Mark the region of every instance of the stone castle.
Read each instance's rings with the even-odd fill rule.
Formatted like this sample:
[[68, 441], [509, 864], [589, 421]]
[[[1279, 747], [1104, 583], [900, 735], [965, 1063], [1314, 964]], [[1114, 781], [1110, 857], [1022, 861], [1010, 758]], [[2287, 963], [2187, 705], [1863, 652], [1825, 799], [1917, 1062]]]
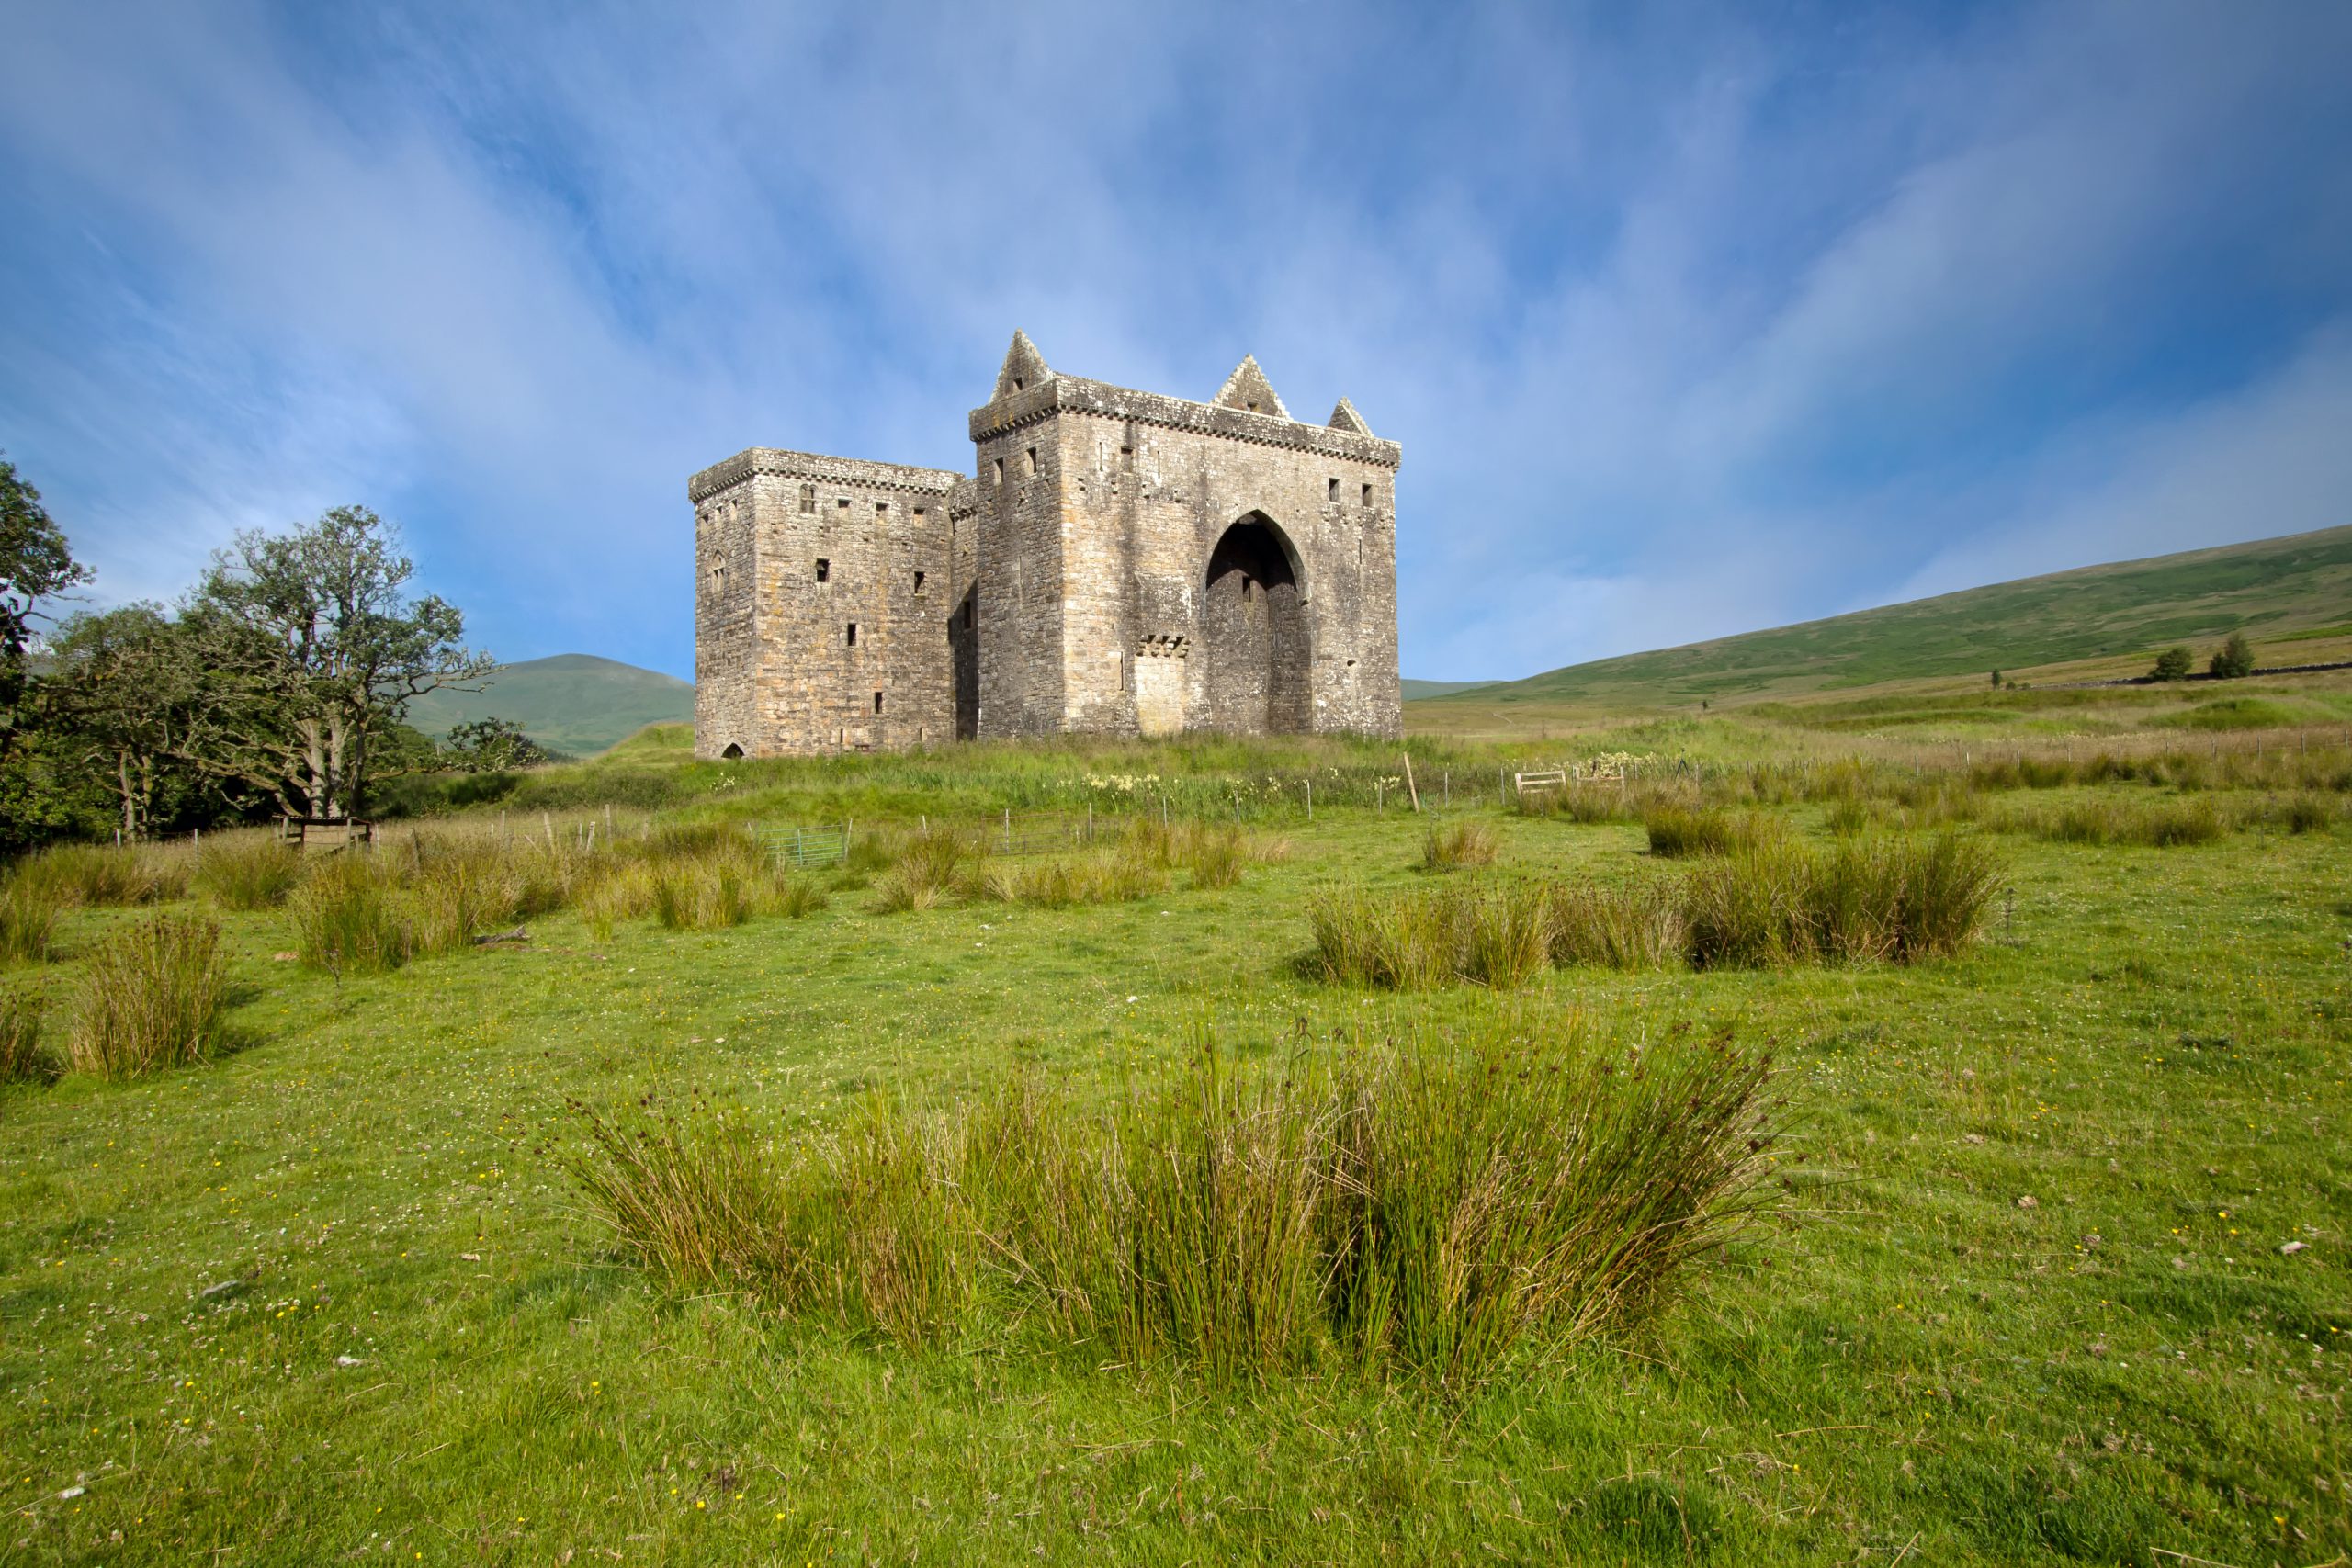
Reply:
[[696, 513], [696, 756], [707, 758], [812, 754], [934, 744], [956, 739], [1083, 734], [1401, 732], [1393, 490], [1401, 446], [1374, 437], [1344, 397], [1325, 426], [1295, 422], [1254, 361], [1247, 357], [1209, 403], [1194, 402], [1053, 373], [1024, 334], [1016, 332], [989, 401], [968, 416], [978, 475], [754, 447], [693, 476], [687, 491]]

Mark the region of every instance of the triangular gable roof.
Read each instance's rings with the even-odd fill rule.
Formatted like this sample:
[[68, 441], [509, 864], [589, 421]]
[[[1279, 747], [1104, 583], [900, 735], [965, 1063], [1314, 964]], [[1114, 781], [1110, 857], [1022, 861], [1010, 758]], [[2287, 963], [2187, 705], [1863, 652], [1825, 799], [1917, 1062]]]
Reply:
[[1367, 436], [1373, 434], [1350, 400], [1343, 396], [1339, 400], [1329, 422], [1329, 428]]
[[1252, 355], [1247, 355], [1227, 379], [1212, 402], [1214, 406], [1267, 414], [1287, 420], [1291, 416]]
[[1023, 331], [1016, 329], [995, 385], [990, 401], [999, 400], [1050, 378], [1053, 374], [1035, 346]]

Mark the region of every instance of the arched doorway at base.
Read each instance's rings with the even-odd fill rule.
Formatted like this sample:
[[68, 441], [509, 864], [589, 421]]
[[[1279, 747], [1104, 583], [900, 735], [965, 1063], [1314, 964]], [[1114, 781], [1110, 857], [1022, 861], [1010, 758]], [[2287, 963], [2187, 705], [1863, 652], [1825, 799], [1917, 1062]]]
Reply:
[[1186, 727], [1246, 734], [1298, 733], [1308, 729], [1310, 652], [1305, 605], [1306, 588], [1295, 554], [1278, 525], [1262, 513], [1252, 512], [1227, 527], [1211, 552], [1205, 572], [1196, 689], [1201, 698]]

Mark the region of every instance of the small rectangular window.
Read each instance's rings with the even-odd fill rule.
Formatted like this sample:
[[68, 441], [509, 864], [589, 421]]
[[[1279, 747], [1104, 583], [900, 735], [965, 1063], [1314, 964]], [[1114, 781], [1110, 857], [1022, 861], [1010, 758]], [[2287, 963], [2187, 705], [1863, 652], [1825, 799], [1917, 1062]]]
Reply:
[[799, 511], [804, 513], [810, 513], [815, 511], [816, 487], [812, 484], [802, 484], [799, 488]]
[[1335, 504], [1339, 500], [1340, 480], [1335, 477], [1328, 479], [1327, 484], [1327, 501]]
[[1374, 487], [1369, 483], [1364, 483], [1361, 488], [1361, 503], [1363, 507], [1370, 508], [1374, 503]]
[[923, 594], [925, 582], [925, 572], [920, 570], [913, 572], [913, 592], [917, 594]]
[[879, 501], [875, 503], [877, 516], [888, 513], [888, 502], [885, 501]]
[[1026, 449], [1027, 464], [1027, 474], [1035, 476], [1039, 470], [1038, 449], [1033, 446]]
[[852, 647], [857, 646], [857, 623], [848, 623], [846, 626], [845, 646]]
[[926, 507], [917, 506], [912, 509], [914, 517], [920, 519], [926, 516]]
[[847, 497], [842, 497], [837, 499], [837, 509], [845, 511], [851, 506], [851, 500]]
[[884, 693], [877, 691], [873, 694], [873, 712], [875, 716], [881, 716], [884, 711]]
[[993, 460], [992, 470], [993, 482], [1001, 486], [1004, 480], [1004, 461], [1001, 457]]
[[830, 560], [820, 557], [815, 562], [815, 581], [820, 583], [828, 582], [830, 579]]

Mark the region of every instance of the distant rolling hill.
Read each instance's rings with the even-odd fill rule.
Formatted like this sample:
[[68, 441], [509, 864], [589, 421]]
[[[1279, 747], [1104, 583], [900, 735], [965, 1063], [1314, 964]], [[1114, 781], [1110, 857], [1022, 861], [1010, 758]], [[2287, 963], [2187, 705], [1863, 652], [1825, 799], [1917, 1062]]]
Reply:
[[412, 703], [408, 723], [436, 739], [459, 724], [493, 716], [516, 722], [538, 744], [572, 756], [588, 756], [608, 749], [647, 725], [693, 719], [694, 684], [672, 676], [595, 656], [568, 654], [508, 664], [478, 693], [435, 692]]
[[2317, 532], [2059, 572], [1781, 627], [1571, 666], [1526, 678], [1421, 699], [1423, 710], [1464, 704], [1538, 703], [1588, 707], [1679, 705], [1703, 698], [1785, 697], [1904, 680], [2021, 669], [2069, 660], [2149, 653], [2175, 643], [2206, 644], [2240, 629], [2259, 641], [2352, 619], [2352, 525]]
[[1448, 682], [1403, 678], [1400, 682], [1404, 700], [1408, 701], [1452, 694], [1462, 692], [1478, 689], [1495, 683], [1491, 682]]

